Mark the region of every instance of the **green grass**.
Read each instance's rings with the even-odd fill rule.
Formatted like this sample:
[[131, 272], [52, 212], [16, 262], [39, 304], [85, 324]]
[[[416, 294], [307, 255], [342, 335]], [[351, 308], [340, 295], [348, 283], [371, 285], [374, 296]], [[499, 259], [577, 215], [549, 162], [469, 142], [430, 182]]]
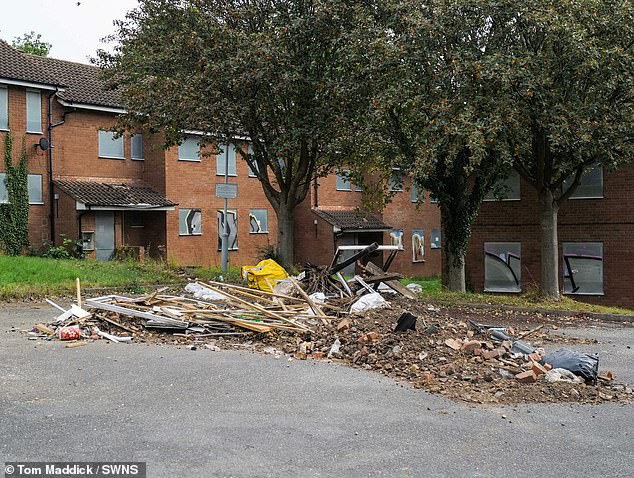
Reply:
[[442, 291], [442, 286], [440, 277], [436, 276], [426, 276], [422, 277], [408, 277], [400, 280], [403, 285], [407, 285], [413, 283], [423, 286], [423, 293], [436, 293]]
[[168, 269], [161, 263], [149, 261], [143, 264], [131, 262], [98, 262], [86, 260], [64, 259], [52, 259], [36, 257], [18, 257], [0, 256], [0, 299], [7, 300], [73, 293], [75, 286], [75, 278], [80, 277], [82, 288], [104, 287], [111, 288], [125, 287], [131, 290], [138, 289], [146, 285], [180, 283], [184, 281], [183, 277]]
[[[481, 304], [554, 310], [588, 312], [608, 314], [634, 314], [634, 310], [603, 305], [591, 304], [575, 300], [567, 296], [563, 296], [560, 301], [543, 300], [536, 293], [512, 294], [468, 293], [461, 293], [451, 292], [443, 289], [439, 279], [437, 283], [427, 286], [422, 282], [423, 288], [422, 299], [445, 305], [458, 305]], [[412, 282], [420, 283], [414, 279]]]

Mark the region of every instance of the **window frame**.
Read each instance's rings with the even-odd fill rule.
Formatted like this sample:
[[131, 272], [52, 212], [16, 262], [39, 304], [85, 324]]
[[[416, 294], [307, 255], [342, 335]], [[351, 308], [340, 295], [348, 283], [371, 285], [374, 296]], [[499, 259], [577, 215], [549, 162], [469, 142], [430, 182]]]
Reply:
[[[196, 136], [188, 136], [177, 146], [177, 157], [178, 161], [193, 162], [201, 162], [201, 147], [199, 141]], [[190, 141], [196, 141], [197, 151], [197, 158], [188, 158], [181, 156], [181, 148], [185, 143]]]
[[[202, 208], [189, 207], [189, 208], [178, 208], [179, 231], [179, 237], [202, 236]], [[200, 215], [201, 219], [200, 224], [200, 232], [191, 232], [183, 233], [181, 227], [181, 211], [197, 211]]]
[[[392, 168], [392, 174], [390, 177], [389, 191], [392, 192], [403, 192], [404, 190], [403, 178], [402, 173], [400, 168]], [[397, 176], [399, 180], [400, 188], [395, 187], [394, 185], [394, 181]]]
[[[0, 84], [0, 118], [3, 118], [3, 112], [6, 117], [6, 126], [0, 125], [0, 131], [9, 131], [9, 88], [5, 85]], [[4, 108], [3, 105], [2, 98], [4, 98]]]
[[[130, 154], [131, 160], [138, 161], [144, 161], [143, 133], [137, 133], [135, 134], [131, 134], [130, 137]], [[141, 152], [141, 156], [139, 157], [135, 156], [135, 150], [134, 146], [135, 138], [139, 136], [140, 144]]]
[[[489, 293], [499, 293], [520, 294], [522, 291], [522, 279], [521, 275], [522, 265], [521, 261], [522, 259], [522, 244], [518, 241], [491, 241], [483, 243], [484, 251], [484, 270], [483, 291]], [[489, 286], [487, 288], [487, 254], [488, 256], [487, 246], [507, 246], [507, 249], [510, 249], [509, 245], [512, 245], [519, 250], [519, 266], [518, 275], [514, 269], [513, 270], [507, 255], [506, 265], [509, 269], [517, 285], [517, 290], [506, 290]], [[503, 262], [498, 254], [492, 253], [493, 256]], [[512, 253], [512, 251], [507, 251], [507, 253]]]
[[[442, 230], [437, 228], [432, 228], [431, 230], [430, 243], [430, 249], [442, 249]], [[434, 238], [435, 235], [437, 235], [439, 239], [439, 241], [437, 245], [435, 245]], [[434, 234], [436, 230], [437, 234]]]
[[[425, 256], [426, 258], [425, 249], [425, 233], [423, 228], [418, 229], [412, 229], [412, 235], [411, 233], [412, 241], [412, 263], [416, 264], [421, 263], [425, 263]], [[421, 238], [421, 242], [422, 253], [419, 259], [416, 258], [416, 245], [414, 239], [415, 235]]]
[[[124, 138], [125, 137], [121, 136], [115, 140], [113, 137], [116, 133], [112, 131], [98, 129], [98, 157], [102, 159], [117, 160], [125, 160], [125, 143]], [[102, 154], [101, 147], [102, 134], [108, 134], [112, 135], [110, 139], [112, 142], [121, 141], [121, 146], [122, 156], [113, 156]]]
[[[249, 234], [255, 234], [253, 235], [262, 234], [269, 234], [269, 232], [268, 209], [264, 208], [256, 208], [252, 209], [249, 209]], [[266, 214], [266, 230], [260, 231], [252, 231], [251, 228], [251, 219], [252, 213], [255, 211], [264, 211]]]
[[[25, 94], [25, 109], [26, 131], [27, 134], [43, 134], [42, 125], [42, 98], [41, 91], [33, 89], [27, 88]], [[39, 102], [37, 103], [38, 107], [39, 115], [37, 116], [39, 128], [38, 130], [32, 129], [29, 128], [29, 105], [30, 103], [29, 98], [32, 98], [35, 94], [37, 95]]]

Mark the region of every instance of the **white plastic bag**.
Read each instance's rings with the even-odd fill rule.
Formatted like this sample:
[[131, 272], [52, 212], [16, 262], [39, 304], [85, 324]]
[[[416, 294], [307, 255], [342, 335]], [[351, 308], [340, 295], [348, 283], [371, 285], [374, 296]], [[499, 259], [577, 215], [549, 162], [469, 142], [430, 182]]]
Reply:
[[375, 293], [370, 293], [363, 296], [353, 303], [350, 310], [351, 313], [358, 313], [373, 309], [378, 309], [382, 308], [389, 307], [389, 303], [377, 292], [373, 292]]
[[211, 301], [216, 301], [225, 300], [228, 298], [226, 296], [196, 283], [190, 283], [185, 286], [185, 291], [193, 294], [194, 298], [202, 300]]

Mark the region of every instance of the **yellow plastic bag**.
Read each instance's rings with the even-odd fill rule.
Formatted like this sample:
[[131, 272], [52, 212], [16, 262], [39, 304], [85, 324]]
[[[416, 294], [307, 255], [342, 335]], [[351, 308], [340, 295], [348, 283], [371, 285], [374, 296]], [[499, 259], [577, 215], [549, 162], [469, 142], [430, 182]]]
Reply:
[[252, 288], [271, 292], [276, 280], [282, 280], [288, 277], [288, 275], [284, 268], [272, 259], [265, 259], [257, 264], [256, 266], [242, 266], [241, 271], [242, 277], [247, 280], [250, 288]]

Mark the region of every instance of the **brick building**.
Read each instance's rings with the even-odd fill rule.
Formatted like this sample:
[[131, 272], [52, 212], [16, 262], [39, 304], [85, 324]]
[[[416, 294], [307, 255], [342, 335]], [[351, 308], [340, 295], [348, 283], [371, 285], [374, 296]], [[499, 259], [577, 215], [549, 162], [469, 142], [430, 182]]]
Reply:
[[[634, 212], [631, 199], [634, 192], [634, 167], [627, 167], [614, 173], [595, 168], [585, 173], [578, 189], [559, 211], [558, 223], [560, 286], [563, 293], [578, 300], [615, 305], [634, 307]], [[467, 274], [474, 288], [479, 291], [515, 293], [538, 288], [540, 273], [540, 240], [538, 203], [536, 191], [515, 173], [507, 180], [508, 191], [505, 200], [490, 200], [482, 204], [473, 232], [467, 256]]]
[[[23, 54], [0, 40], [0, 142], [10, 129], [18, 146], [25, 139], [28, 153], [30, 198], [29, 239], [35, 247], [51, 240], [58, 244], [63, 237], [82, 240], [90, 257], [102, 260], [110, 259], [118, 248], [126, 246], [153, 256], [161, 256], [181, 265], [219, 266], [223, 200], [215, 197], [215, 184], [224, 181], [224, 156], [201, 151], [194, 131], [179, 147], [163, 150], [160, 135], [149, 135], [137, 130], [118, 137], [111, 132], [117, 117], [124, 109], [116, 92], [105, 90], [96, 67], [88, 65]], [[296, 211], [296, 262], [328, 263], [337, 244], [394, 243], [404, 246], [392, 269], [416, 276], [440, 274], [439, 212], [435, 205], [423, 201], [417, 206], [409, 188], [395, 185], [403, 189], [379, 217], [359, 213], [362, 195], [339, 175], [319, 179], [318, 203], [314, 191]], [[228, 222], [231, 264], [238, 265], [254, 263], [261, 249], [276, 243], [276, 217], [257, 179], [230, 144], [228, 148], [230, 182], [238, 184], [238, 198], [229, 201]], [[4, 164], [0, 164], [0, 201], [6, 201]], [[14, 156], [17, 160], [19, 148], [15, 148]], [[346, 217], [354, 221], [341, 222]]]

